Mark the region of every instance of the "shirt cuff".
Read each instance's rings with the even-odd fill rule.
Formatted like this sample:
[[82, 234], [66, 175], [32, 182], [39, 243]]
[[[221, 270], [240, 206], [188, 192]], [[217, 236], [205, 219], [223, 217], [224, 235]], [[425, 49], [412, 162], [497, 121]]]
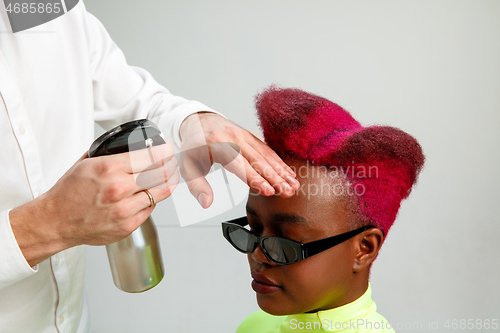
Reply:
[[188, 100], [175, 96], [164, 95], [157, 103], [157, 106], [150, 108], [149, 114], [145, 115], [144, 116], [156, 123], [164, 135], [165, 140], [173, 144], [176, 149], [180, 149], [181, 142], [180, 135], [180, 128], [183, 121], [190, 115], [200, 112], [211, 112], [224, 116], [218, 112], [198, 101]]
[[208, 107], [203, 104], [196, 101], [191, 101], [190, 103], [182, 105], [176, 108], [177, 116], [175, 120], [173, 125], [174, 133], [174, 140], [178, 147], [181, 147], [180, 128], [183, 121], [188, 117], [193, 114], [200, 112], [211, 112], [220, 115], [225, 118], [225, 116], [218, 112]]
[[23, 279], [35, 274], [37, 271], [37, 265], [33, 269], [27, 262], [18, 244], [11, 227], [9, 217], [10, 210], [0, 212], [0, 290], [1, 290]]

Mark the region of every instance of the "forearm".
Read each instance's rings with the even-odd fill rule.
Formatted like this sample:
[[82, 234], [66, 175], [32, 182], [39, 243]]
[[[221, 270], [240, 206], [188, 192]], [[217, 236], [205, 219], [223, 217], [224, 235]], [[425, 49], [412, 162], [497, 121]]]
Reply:
[[[59, 252], [72, 247], [85, 244], [92, 245], [104, 245], [113, 243], [129, 235], [150, 215], [154, 207], [150, 207], [150, 200], [135, 180], [146, 168], [153, 186], [167, 182], [167, 188], [148, 188], [157, 203], [171, 195], [170, 178], [174, 183], [179, 180], [175, 177], [176, 161], [172, 159], [173, 149], [170, 145], [164, 144], [150, 149], [88, 159], [87, 151], [50, 190], [33, 200], [10, 211], [8, 219], [15, 240], [9, 235], [10, 247], [7, 251], [12, 251], [17, 244], [28, 264], [32, 267]], [[151, 169], [150, 153], [158, 161], [167, 161], [163, 163], [158, 163]]]
[[47, 223], [48, 213], [42, 209], [38, 198], [34, 200], [16, 208], [9, 212], [9, 216], [10, 224], [19, 247], [29, 265], [32, 267], [57, 253], [66, 249], [67, 247], [62, 240], [57, 230], [51, 228], [51, 224]]

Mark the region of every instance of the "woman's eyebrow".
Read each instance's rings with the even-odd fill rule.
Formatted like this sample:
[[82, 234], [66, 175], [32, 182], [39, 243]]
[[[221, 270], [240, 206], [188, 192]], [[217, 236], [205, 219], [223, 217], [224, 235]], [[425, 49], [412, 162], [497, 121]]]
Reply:
[[300, 215], [292, 213], [278, 213], [273, 216], [273, 221], [291, 224], [300, 225], [309, 224], [308, 220], [304, 217]]
[[250, 215], [258, 216], [258, 215], [255, 210], [250, 207], [247, 204], [246, 208], [247, 214], [252, 214]]
[[[274, 215], [272, 220], [276, 222], [279, 222], [291, 224], [298, 224], [302, 225], [304, 224], [308, 224], [309, 222], [306, 218], [300, 215], [292, 213], [278, 213]], [[246, 210], [248, 214], [253, 215], [257, 217], [259, 216], [256, 211], [247, 205]]]

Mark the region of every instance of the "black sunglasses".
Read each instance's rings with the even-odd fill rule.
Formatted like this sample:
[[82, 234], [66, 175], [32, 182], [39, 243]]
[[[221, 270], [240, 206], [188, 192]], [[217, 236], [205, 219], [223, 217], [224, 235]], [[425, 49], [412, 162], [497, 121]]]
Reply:
[[248, 229], [243, 227], [249, 223], [246, 216], [231, 221], [222, 223], [223, 236], [239, 251], [246, 254], [252, 253], [259, 244], [265, 256], [274, 263], [280, 265], [286, 265], [298, 262], [335, 246], [375, 226], [365, 226], [342, 234], [306, 243], [301, 243], [288, 239], [276, 236], [258, 236], [251, 233]]

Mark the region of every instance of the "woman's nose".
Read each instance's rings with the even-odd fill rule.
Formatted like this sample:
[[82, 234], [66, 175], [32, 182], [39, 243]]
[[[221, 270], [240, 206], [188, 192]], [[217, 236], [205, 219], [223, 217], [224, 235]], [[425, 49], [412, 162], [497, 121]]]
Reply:
[[248, 254], [249, 260], [252, 260], [260, 264], [267, 264], [271, 266], [275, 266], [276, 264], [269, 260], [265, 255], [262, 249], [260, 244], [258, 245], [257, 245], [253, 252], [252, 252]]

